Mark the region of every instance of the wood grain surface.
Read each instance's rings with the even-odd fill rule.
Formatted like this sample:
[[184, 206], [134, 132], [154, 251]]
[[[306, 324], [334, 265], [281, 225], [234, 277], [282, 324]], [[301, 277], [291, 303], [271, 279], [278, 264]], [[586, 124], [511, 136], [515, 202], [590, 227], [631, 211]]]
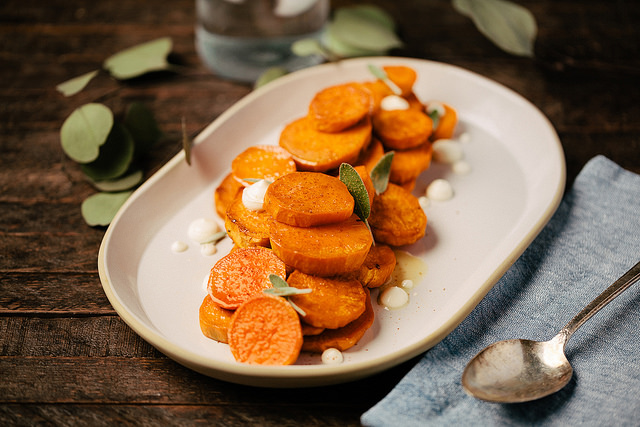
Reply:
[[[0, 6], [0, 425], [39, 425], [301, 425], [359, 425], [359, 415], [387, 394], [416, 361], [414, 360], [367, 379], [336, 386], [291, 390], [255, 388], [226, 383], [194, 373], [169, 359], [138, 337], [116, 314], [103, 293], [97, 270], [97, 253], [105, 229], [87, 227], [80, 214], [81, 201], [94, 192], [78, 168], [60, 151], [59, 126], [75, 107], [95, 99], [119, 112], [134, 100], [150, 106], [167, 136], [146, 161], [145, 169], [149, 175], [180, 150], [181, 117], [186, 117], [187, 131], [194, 135], [252, 89], [248, 86], [220, 79], [203, 68], [194, 49], [194, 0], [121, 0], [95, 1], [75, 0], [2, 0]], [[405, 46], [392, 54], [446, 62], [472, 70], [517, 91], [542, 110], [556, 128], [565, 150], [569, 187], [579, 170], [595, 155], [603, 154], [629, 170], [640, 173], [640, 2], [625, 1], [516, 1], [533, 11], [539, 26], [535, 58], [519, 58], [503, 53], [477, 31], [470, 20], [454, 11], [449, 0], [370, 0], [386, 9], [397, 21]], [[133, 45], [167, 35], [175, 42], [170, 61], [181, 66], [176, 73], [162, 73], [120, 84], [108, 78], [97, 79], [81, 94], [66, 99], [54, 90], [58, 83], [97, 68], [108, 55]], [[334, 0], [333, 8], [357, 2]]]

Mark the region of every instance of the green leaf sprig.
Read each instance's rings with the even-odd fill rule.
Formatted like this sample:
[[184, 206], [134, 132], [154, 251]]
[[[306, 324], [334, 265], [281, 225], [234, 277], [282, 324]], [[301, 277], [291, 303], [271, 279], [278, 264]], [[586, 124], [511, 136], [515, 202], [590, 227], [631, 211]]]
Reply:
[[312, 292], [312, 289], [299, 289], [294, 287], [290, 287], [286, 281], [278, 275], [274, 274], [270, 274], [268, 277], [273, 287], [265, 290], [263, 292], [271, 295], [284, 297], [295, 310], [302, 316], [306, 316], [306, 312], [305, 312], [290, 299], [289, 296], [305, 294]]
[[392, 163], [395, 152], [393, 151], [385, 153], [385, 154], [376, 164], [371, 170], [370, 174], [376, 194], [380, 194], [385, 192], [388, 186]]
[[343, 182], [354, 199], [354, 212], [360, 219], [366, 223], [371, 211], [371, 203], [365, 184], [360, 176], [353, 166], [347, 163], [342, 163], [339, 168], [339, 179]]
[[[90, 182], [100, 193], [91, 196], [81, 205], [81, 211], [86, 223], [92, 226], [105, 226], [109, 224], [118, 210], [131, 194], [131, 190], [143, 181], [144, 173], [136, 165], [138, 160], [147, 153], [164, 135], [159, 128], [152, 112], [142, 103], [135, 102], [129, 105], [122, 119], [116, 117], [109, 107], [100, 103], [90, 102], [75, 109], [63, 122], [60, 132], [61, 145], [64, 152], [70, 159], [78, 163]], [[102, 63], [102, 69], [91, 71], [57, 85], [56, 89], [68, 98], [80, 92], [102, 71], [119, 80], [131, 79], [155, 71], [165, 70], [171, 67], [167, 59], [172, 47], [172, 38], [165, 37], [128, 48], [109, 57]]]

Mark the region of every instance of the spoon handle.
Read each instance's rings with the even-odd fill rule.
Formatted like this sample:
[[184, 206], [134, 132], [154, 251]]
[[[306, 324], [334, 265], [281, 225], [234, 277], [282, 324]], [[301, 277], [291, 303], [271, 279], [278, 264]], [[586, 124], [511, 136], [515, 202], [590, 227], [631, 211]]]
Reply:
[[590, 303], [567, 324], [557, 335], [562, 338], [562, 342], [566, 343], [572, 334], [581, 326], [595, 314], [637, 281], [640, 279], [640, 262], [639, 262], [618, 279]]

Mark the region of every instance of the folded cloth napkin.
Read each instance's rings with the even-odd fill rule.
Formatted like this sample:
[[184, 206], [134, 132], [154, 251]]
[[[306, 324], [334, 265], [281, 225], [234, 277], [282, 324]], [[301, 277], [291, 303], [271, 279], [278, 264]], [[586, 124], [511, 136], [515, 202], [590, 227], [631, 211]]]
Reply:
[[487, 403], [468, 396], [462, 389], [461, 376], [467, 362], [484, 347], [496, 341], [511, 338], [549, 340], [575, 315], [614, 281], [640, 260], [640, 176], [624, 170], [604, 156], [591, 159], [578, 176], [551, 220], [530, 246], [472, 312], [452, 333], [430, 350], [384, 399], [362, 415], [361, 422], [367, 426], [488, 425], [595, 425], [640, 425], [640, 284], [635, 284], [578, 329], [566, 346], [567, 357], [574, 368], [574, 376], [566, 387], [557, 393], [533, 402], [510, 404]]

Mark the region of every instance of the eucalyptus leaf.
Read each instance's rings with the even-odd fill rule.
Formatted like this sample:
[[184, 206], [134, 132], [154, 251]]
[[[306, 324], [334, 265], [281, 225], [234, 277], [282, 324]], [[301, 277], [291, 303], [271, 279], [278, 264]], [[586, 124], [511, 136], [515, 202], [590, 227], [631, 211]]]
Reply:
[[370, 214], [371, 206], [369, 196], [364, 183], [362, 179], [354, 167], [347, 163], [342, 163], [339, 168], [339, 179], [343, 182], [354, 199], [355, 204], [354, 208], [354, 212], [358, 217], [364, 221], [366, 221]]
[[99, 70], [94, 70], [61, 83], [56, 86], [56, 90], [61, 93], [67, 97], [74, 95], [84, 89], [89, 82], [99, 73]]
[[388, 185], [392, 162], [394, 156], [394, 152], [390, 151], [385, 154], [376, 164], [371, 171], [370, 175], [376, 192], [378, 194], [384, 193], [386, 190]]
[[346, 44], [355, 48], [373, 51], [385, 52], [390, 49], [402, 46], [402, 42], [398, 37], [393, 30], [379, 20], [373, 18], [369, 15], [365, 14], [357, 7], [345, 7], [336, 10], [332, 24], [331, 30], [334, 36]]
[[259, 76], [254, 85], [254, 89], [263, 86], [272, 81], [287, 74], [288, 74], [288, 70], [282, 67], [271, 67], [266, 70]]
[[135, 156], [148, 152], [151, 148], [163, 135], [159, 127], [151, 110], [146, 107], [143, 103], [137, 102], [133, 102], [129, 106], [125, 115], [123, 123], [131, 135], [135, 144]]
[[164, 70], [168, 69], [170, 65], [167, 60], [167, 58], [172, 49], [172, 39], [169, 37], [164, 37], [134, 46], [119, 52], [106, 59], [103, 64], [104, 68], [109, 71], [112, 76], [118, 79], [123, 80], [140, 76], [148, 72]]
[[511, 54], [529, 57], [534, 57], [533, 47], [537, 33], [537, 26], [535, 18], [530, 11], [522, 6], [506, 0], [452, 0], [453, 7], [460, 13], [472, 19], [478, 30], [501, 49]]
[[387, 51], [383, 49], [365, 49], [351, 45], [341, 39], [335, 34], [334, 27], [335, 26], [328, 22], [323, 38], [323, 43], [327, 50], [336, 56], [344, 58], [347, 57], [373, 56], [377, 56], [385, 53]]
[[99, 157], [91, 163], [81, 165], [81, 168], [88, 177], [95, 181], [109, 180], [121, 177], [129, 168], [133, 159], [134, 151], [134, 143], [132, 137], [123, 125], [115, 123], [105, 143], [100, 149]]
[[102, 104], [96, 103], [90, 103], [79, 107], [71, 113], [64, 122], [61, 128], [60, 134], [62, 149], [71, 159], [79, 163], [88, 163], [96, 160], [99, 154], [100, 147], [105, 143], [114, 123], [113, 114], [109, 108]]
[[144, 174], [142, 170], [137, 170], [120, 178], [110, 180], [96, 181], [92, 181], [93, 186], [97, 189], [104, 192], [116, 192], [128, 190], [133, 188], [142, 182]]
[[88, 197], [81, 205], [81, 213], [86, 223], [91, 226], [108, 226], [120, 208], [132, 193], [130, 190], [125, 192], [109, 193], [98, 193]]

